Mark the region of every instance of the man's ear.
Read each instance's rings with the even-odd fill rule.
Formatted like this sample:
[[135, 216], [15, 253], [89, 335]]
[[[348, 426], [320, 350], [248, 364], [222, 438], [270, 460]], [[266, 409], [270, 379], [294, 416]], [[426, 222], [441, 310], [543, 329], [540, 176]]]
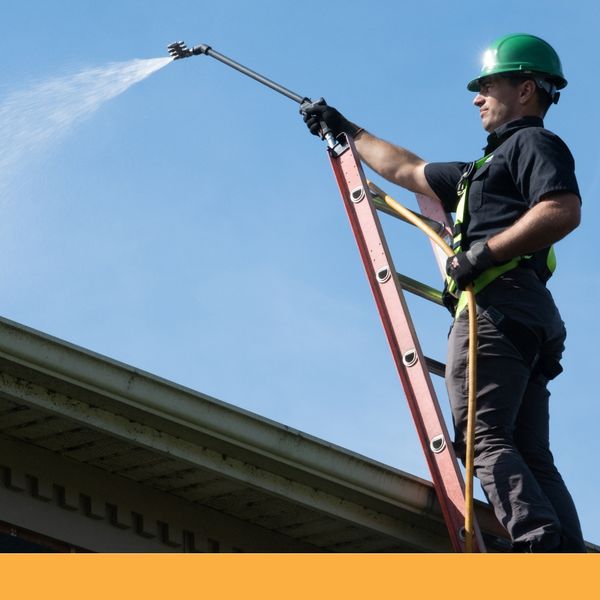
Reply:
[[536, 83], [532, 80], [526, 80], [521, 83], [519, 94], [519, 99], [521, 104], [525, 104], [529, 102], [531, 98], [535, 97], [536, 91]]

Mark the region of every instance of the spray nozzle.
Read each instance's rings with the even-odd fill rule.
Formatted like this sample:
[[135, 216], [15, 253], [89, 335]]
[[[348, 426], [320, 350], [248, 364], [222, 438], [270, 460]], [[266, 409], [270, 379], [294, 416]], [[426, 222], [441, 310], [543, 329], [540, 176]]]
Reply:
[[178, 41], [180, 42], [175, 42], [168, 45], [167, 48], [171, 57], [175, 60], [187, 57], [192, 56], [192, 52], [186, 45], [183, 41]]
[[211, 49], [211, 47], [205, 44], [200, 44], [189, 49], [187, 45], [182, 41], [172, 43], [167, 46], [169, 53], [174, 60], [201, 54], [207, 54]]

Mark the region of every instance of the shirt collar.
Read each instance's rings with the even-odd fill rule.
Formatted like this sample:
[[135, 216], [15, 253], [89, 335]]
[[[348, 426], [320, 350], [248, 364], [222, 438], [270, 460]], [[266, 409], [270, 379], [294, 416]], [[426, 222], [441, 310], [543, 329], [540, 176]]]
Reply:
[[543, 127], [543, 120], [541, 117], [533, 116], [527, 116], [511, 121], [500, 126], [487, 136], [487, 145], [484, 149], [484, 154], [486, 155], [493, 151], [514, 133], [519, 130], [526, 127]]

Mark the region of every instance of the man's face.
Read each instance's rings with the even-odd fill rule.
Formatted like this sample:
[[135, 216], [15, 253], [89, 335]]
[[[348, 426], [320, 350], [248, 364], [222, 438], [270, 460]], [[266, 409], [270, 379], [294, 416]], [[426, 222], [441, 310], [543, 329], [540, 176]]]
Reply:
[[520, 116], [519, 90], [520, 86], [514, 85], [507, 79], [500, 76], [491, 76], [483, 78], [480, 82], [480, 89], [473, 102], [475, 106], [479, 108], [483, 128], [488, 132], [491, 132], [500, 126]]

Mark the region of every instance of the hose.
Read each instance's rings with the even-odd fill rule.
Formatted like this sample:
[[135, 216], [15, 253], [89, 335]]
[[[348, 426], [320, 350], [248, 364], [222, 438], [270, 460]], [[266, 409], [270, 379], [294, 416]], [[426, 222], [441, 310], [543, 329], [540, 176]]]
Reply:
[[[473, 486], [474, 464], [474, 435], [475, 423], [477, 374], [477, 315], [474, 290], [471, 284], [464, 291], [467, 295], [467, 303], [469, 319], [469, 340], [467, 369], [468, 379], [468, 407], [466, 445], [465, 509], [465, 546], [466, 552], [473, 552], [474, 529], [473, 518]], [[454, 251], [432, 228], [414, 213], [399, 203], [369, 181], [369, 184], [392, 210], [426, 234], [448, 257], [454, 256]]]

